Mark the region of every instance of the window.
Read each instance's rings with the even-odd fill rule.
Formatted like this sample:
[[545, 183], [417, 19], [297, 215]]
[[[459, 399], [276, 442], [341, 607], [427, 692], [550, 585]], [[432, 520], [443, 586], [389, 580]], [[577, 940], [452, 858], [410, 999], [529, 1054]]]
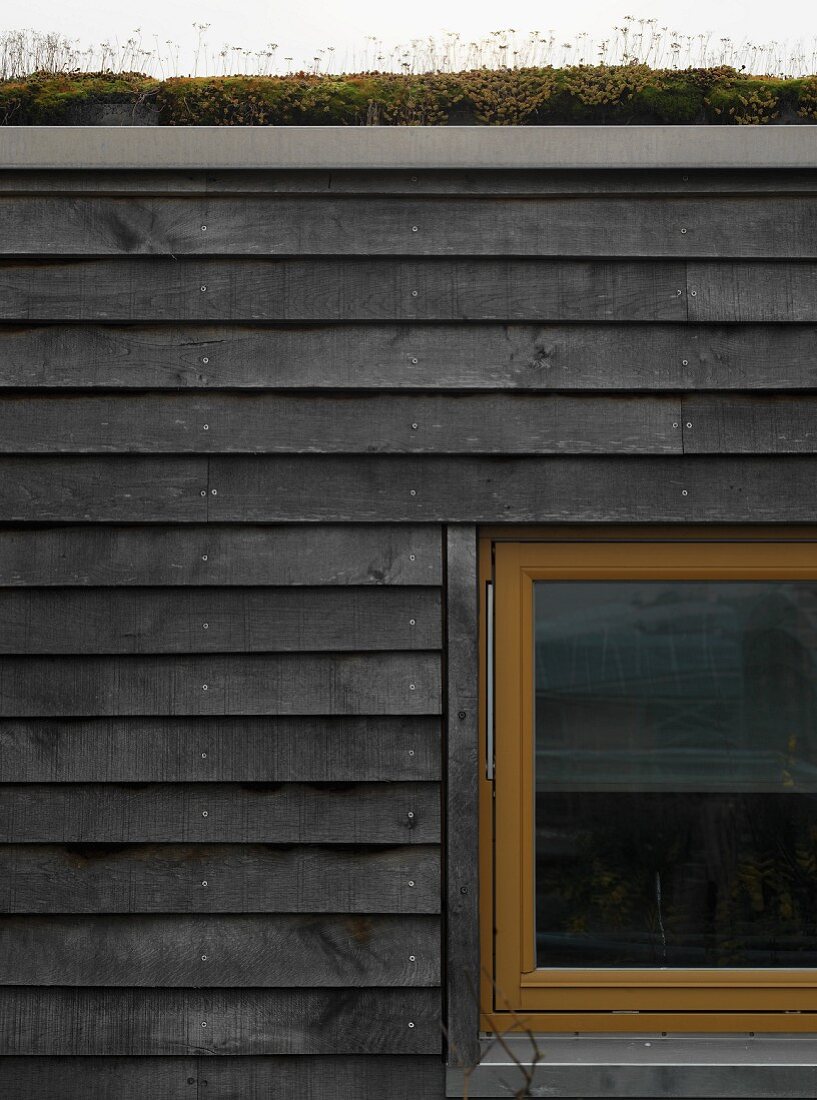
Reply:
[[482, 840], [483, 1008], [486, 1030], [502, 1030], [520, 1022], [539, 1030], [806, 1031], [817, 1023], [817, 923], [817, 542], [813, 533], [619, 531], [507, 541], [507, 535], [481, 539], [484, 673]]

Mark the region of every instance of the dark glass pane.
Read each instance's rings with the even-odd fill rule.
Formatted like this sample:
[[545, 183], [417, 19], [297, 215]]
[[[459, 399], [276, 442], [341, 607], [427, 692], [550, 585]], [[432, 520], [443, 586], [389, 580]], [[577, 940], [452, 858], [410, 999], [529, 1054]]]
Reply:
[[817, 956], [817, 582], [537, 582], [535, 586], [536, 884], [537, 961], [539, 966], [814, 966]]

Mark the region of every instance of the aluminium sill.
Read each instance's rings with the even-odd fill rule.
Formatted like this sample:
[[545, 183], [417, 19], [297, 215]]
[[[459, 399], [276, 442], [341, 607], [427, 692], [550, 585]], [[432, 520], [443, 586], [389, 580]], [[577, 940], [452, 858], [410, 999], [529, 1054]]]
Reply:
[[[666, 1098], [732, 1098], [812, 1100], [817, 1094], [817, 1035], [802, 1034], [744, 1035], [691, 1034], [664, 1036], [645, 1033], [621, 1035], [537, 1035], [535, 1039], [543, 1057], [535, 1066], [529, 1097], [581, 1098], [614, 1097], [659, 1100]], [[483, 1040], [483, 1060], [467, 1079], [468, 1099], [514, 1097], [525, 1080], [513, 1057], [530, 1070], [532, 1050], [528, 1036], [506, 1037], [511, 1054], [497, 1043]], [[466, 1079], [462, 1069], [448, 1068], [446, 1096], [465, 1096]]]
[[7, 169], [179, 169], [183, 170], [210, 169], [555, 169], [817, 169], [817, 125], [700, 126], [573, 126], [316, 127], [0, 126], [0, 167]]

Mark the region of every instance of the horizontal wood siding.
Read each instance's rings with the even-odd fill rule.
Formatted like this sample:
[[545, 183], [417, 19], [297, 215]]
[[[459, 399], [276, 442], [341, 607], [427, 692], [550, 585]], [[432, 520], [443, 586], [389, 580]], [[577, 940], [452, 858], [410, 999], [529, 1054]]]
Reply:
[[478, 523], [813, 523], [817, 436], [817, 171], [18, 171], [0, 170], [0, 967], [0, 1093], [11, 1100], [162, 1097], [442, 1100], [444, 1037], [466, 1063], [476, 1052], [476, 966], [474, 542]]

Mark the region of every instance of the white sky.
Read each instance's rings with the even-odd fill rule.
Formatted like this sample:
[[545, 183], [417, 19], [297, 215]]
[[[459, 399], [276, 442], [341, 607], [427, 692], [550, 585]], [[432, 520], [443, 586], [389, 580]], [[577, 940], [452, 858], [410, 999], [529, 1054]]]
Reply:
[[[259, 49], [272, 40], [279, 44], [278, 57], [293, 56], [295, 67], [308, 67], [319, 49], [334, 46], [335, 70], [359, 68], [368, 36], [377, 36], [387, 48], [430, 36], [441, 37], [445, 31], [459, 31], [464, 40], [485, 38], [494, 30], [511, 26], [523, 31], [554, 29], [562, 39], [586, 30], [596, 40], [603, 39], [628, 11], [620, 1], [580, 0], [555, 7], [538, 0], [451, 0], [444, 5], [435, 0], [413, 0], [395, 5], [394, 0], [346, 0], [332, 4], [316, 0], [141, 0], [135, 5], [111, 5], [110, 0], [29, 0], [22, 6], [4, 4], [7, 13], [13, 10], [14, 22], [0, 15], [0, 30], [19, 29], [22, 25], [41, 31], [60, 31], [86, 45], [106, 39], [125, 41], [139, 22], [145, 46], [171, 39], [182, 47], [183, 66], [189, 63], [196, 34], [192, 23], [210, 23], [207, 38], [211, 52], [226, 44]], [[735, 40], [805, 42], [810, 57], [817, 30], [817, 5], [806, 0], [772, 3], [762, 0], [650, 0], [646, 12], [629, 10], [636, 17], [647, 15], [662, 24], [690, 35], [712, 30], [715, 40], [728, 35]], [[25, 11], [25, 24], [20, 24], [20, 11]]]

